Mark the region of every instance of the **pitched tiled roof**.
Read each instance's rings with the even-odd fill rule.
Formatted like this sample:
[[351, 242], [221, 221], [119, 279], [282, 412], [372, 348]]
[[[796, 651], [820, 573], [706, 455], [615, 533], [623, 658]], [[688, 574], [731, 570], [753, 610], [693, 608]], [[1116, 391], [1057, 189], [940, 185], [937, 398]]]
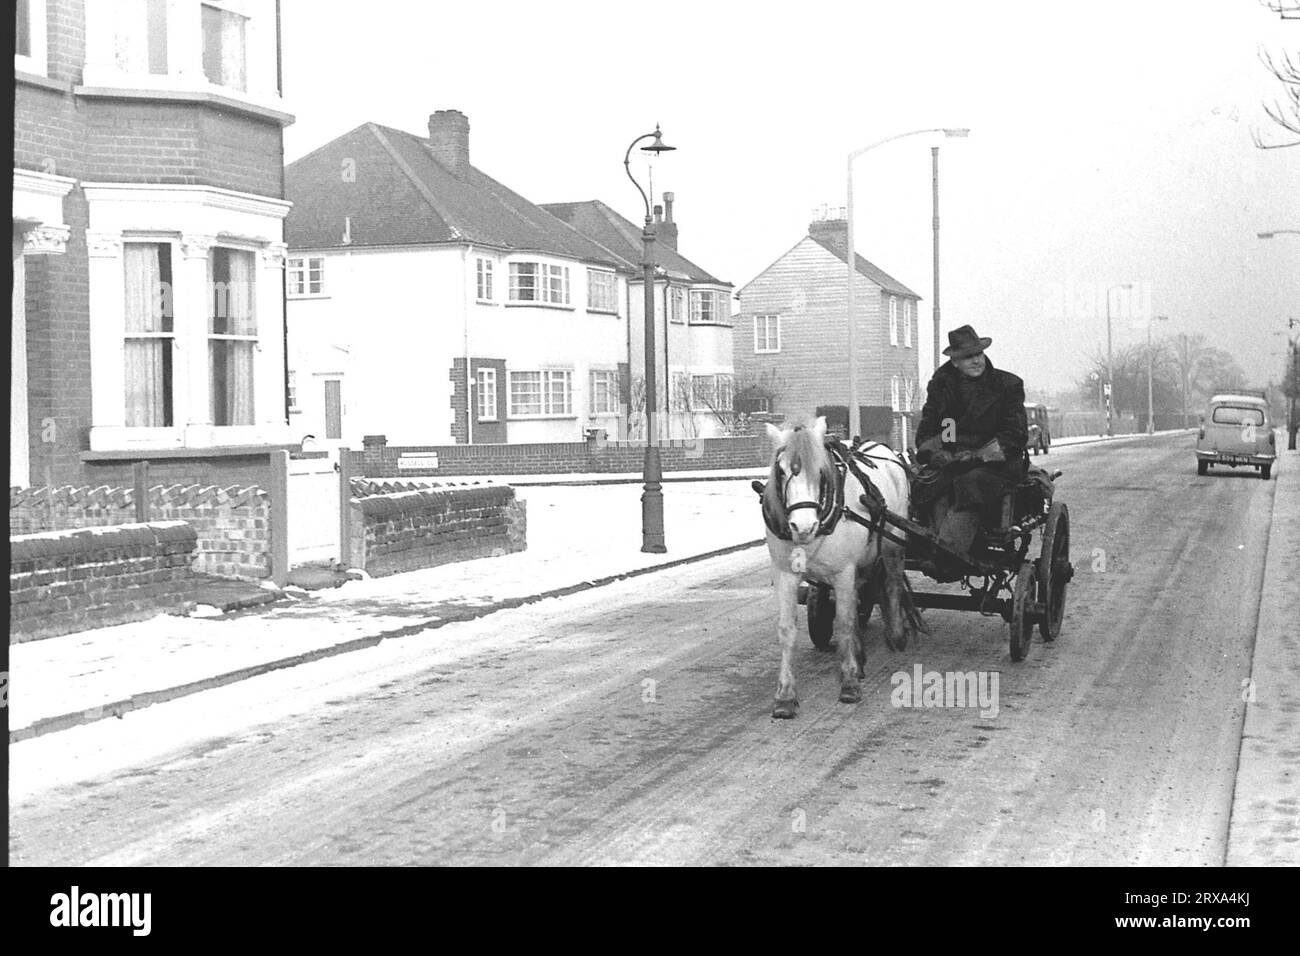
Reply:
[[[599, 200], [580, 202], [542, 204], [541, 208], [569, 224], [582, 234], [629, 261], [640, 264], [642, 255], [642, 229]], [[717, 279], [660, 240], [655, 244], [656, 265], [663, 267], [672, 275], [693, 282], [710, 283], [728, 286], [732, 284]]]
[[[286, 241], [291, 249], [357, 248], [417, 244], [475, 244], [502, 250], [550, 254], [606, 265], [622, 271], [637, 271], [636, 261], [622, 258], [470, 165], [455, 173], [434, 158], [424, 139], [409, 133], [367, 122], [286, 167], [286, 198], [295, 203], [286, 220]], [[351, 241], [343, 242], [345, 227]]]
[[[857, 271], [889, 293], [921, 299], [919, 295], [860, 255], [855, 254], [855, 264]], [[846, 263], [846, 245], [815, 236], [808, 237], [840, 259]]]

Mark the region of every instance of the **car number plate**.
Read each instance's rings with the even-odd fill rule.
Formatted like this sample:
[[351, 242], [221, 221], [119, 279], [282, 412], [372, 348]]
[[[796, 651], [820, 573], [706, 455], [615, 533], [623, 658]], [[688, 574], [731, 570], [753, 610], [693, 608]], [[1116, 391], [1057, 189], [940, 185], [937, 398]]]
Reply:
[[1227, 454], [1220, 454], [1219, 460], [1226, 463], [1235, 464], [1249, 464], [1250, 460], [1248, 456]]

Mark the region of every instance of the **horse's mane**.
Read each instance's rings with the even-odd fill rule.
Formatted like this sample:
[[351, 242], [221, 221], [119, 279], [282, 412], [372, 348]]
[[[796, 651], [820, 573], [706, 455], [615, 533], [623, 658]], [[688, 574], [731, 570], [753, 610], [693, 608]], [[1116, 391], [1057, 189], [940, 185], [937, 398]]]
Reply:
[[801, 474], [819, 473], [820, 477], [833, 482], [837, 479], [835, 468], [823, 444], [817, 440], [811, 428], [806, 422], [796, 421], [785, 426], [783, 430], [785, 437], [781, 446], [774, 450], [769, 476], [763, 495], [763, 509], [771, 515], [776, 516], [784, 514], [785, 506], [782, 483], [778, 480], [777, 465], [781, 450], [786, 453], [787, 467], [792, 471], [797, 467]]

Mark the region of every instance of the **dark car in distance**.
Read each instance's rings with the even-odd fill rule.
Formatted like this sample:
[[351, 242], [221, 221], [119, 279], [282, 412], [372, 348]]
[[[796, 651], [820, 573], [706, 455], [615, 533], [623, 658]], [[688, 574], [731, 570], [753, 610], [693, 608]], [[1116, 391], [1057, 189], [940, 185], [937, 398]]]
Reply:
[[1032, 454], [1049, 453], [1051, 444], [1051, 436], [1048, 407], [1044, 404], [1026, 402], [1025, 407], [1028, 425], [1028, 449]]

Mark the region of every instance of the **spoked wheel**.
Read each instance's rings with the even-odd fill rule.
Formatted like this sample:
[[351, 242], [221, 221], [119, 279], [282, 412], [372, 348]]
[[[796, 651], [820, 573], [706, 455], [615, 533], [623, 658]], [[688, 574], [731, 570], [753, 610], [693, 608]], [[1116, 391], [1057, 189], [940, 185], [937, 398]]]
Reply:
[[1033, 606], [1036, 602], [1038, 581], [1034, 562], [1026, 560], [1022, 564], [1016, 579], [1013, 596], [1012, 615], [1010, 623], [1010, 656], [1012, 661], [1019, 662], [1026, 657], [1032, 639], [1033, 625]]
[[821, 650], [828, 650], [831, 646], [833, 636], [836, 606], [834, 592], [831, 586], [809, 581], [806, 604], [808, 632], [814, 646]]
[[1062, 502], [1054, 502], [1049, 510], [1042, 541], [1042, 549], [1037, 568], [1039, 583], [1039, 601], [1044, 605], [1044, 615], [1039, 624], [1039, 629], [1044, 641], [1051, 642], [1059, 636], [1065, 606], [1067, 586], [1073, 575], [1073, 568], [1069, 559], [1069, 515], [1067, 506]]

